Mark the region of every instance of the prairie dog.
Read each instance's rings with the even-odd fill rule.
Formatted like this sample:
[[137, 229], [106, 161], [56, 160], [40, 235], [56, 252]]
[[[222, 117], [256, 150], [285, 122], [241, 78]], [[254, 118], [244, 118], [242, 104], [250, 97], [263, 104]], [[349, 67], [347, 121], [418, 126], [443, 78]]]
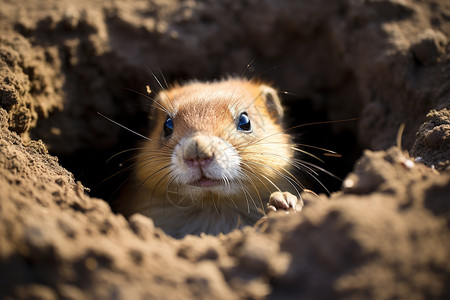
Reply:
[[291, 173], [294, 154], [294, 146], [289, 135], [284, 132], [282, 127], [283, 109], [275, 89], [260, 82], [243, 79], [231, 78], [212, 82], [193, 82], [175, 86], [159, 93], [154, 101], [153, 128], [148, 136], [149, 140], [144, 141], [137, 156], [132, 183], [121, 196], [119, 210], [126, 215], [138, 212], [152, 218], [156, 225], [174, 237], [182, 237], [188, 234], [216, 234], [229, 232], [236, 228], [254, 224], [269, 210], [301, 210], [303, 203], [296, 197], [296, 180]]

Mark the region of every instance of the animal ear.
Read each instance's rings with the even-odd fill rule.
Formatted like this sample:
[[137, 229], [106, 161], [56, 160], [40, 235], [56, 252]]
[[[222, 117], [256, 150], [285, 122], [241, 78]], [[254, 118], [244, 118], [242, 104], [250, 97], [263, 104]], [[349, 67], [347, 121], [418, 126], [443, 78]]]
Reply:
[[283, 118], [284, 112], [280, 99], [275, 89], [266, 85], [260, 85], [260, 89], [268, 112], [270, 117], [278, 122], [281, 122], [282, 118]]

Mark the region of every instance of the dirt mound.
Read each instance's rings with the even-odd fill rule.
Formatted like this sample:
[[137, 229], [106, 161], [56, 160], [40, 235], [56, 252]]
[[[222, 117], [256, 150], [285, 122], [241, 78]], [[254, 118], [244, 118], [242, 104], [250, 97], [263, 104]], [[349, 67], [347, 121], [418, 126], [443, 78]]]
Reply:
[[[446, 1], [295, 1], [130, 1], [122, 0], [109, 3], [90, 2], [30, 1], [4, 2], [0, 8], [0, 149], [0, 295], [6, 299], [132, 299], [141, 298], [174, 299], [263, 299], [399, 298], [416, 299], [450, 298], [450, 206], [448, 196], [450, 192], [450, 114], [450, 7]], [[112, 212], [106, 201], [88, 195], [111, 196], [114, 183], [95, 185], [113, 172], [103, 164], [109, 155], [133, 146], [135, 138], [100, 117], [98, 111], [135, 130], [146, 133], [148, 101], [143, 95], [146, 85], [158, 87], [148, 68], [162, 79], [159, 69], [168, 82], [193, 78], [210, 79], [241, 73], [255, 57], [246, 75], [261, 77], [293, 95], [285, 97], [289, 117], [294, 124], [359, 117], [359, 121], [299, 131], [309, 143], [336, 150], [345, 156], [340, 163], [325, 164], [343, 177], [352, 167], [340, 190], [330, 196], [305, 194], [305, 208], [301, 214], [271, 216], [257, 228], [248, 228], [220, 237], [206, 236], [174, 240], [155, 227], [150, 219], [136, 214], [128, 220]], [[401, 144], [414, 158], [396, 148], [398, 129], [403, 122], [405, 126]], [[75, 178], [92, 189], [91, 194]]]

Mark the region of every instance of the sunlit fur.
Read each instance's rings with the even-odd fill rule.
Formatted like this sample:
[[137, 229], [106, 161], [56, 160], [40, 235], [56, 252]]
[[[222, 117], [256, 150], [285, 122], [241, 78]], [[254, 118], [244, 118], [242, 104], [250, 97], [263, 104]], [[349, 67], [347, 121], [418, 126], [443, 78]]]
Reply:
[[[300, 185], [291, 172], [296, 163], [293, 158], [294, 147], [288, 134], [283, 131], [280, 120], [283, 114], [276, 91], [262, 83], [240, 79], [228, 79], [220, 81], [204, 83], [193, 82], [161, 91], [155, 100], [154, 127], [146, 140], [141, 146], [134, 170], [134, 186], [122, 198], [122, 212], [129, 214], [139, 212], [152, 218], [156, 225], [175, 237], [181, 237], [187, 234], [199, 234], [203, 232], [212, 234], [225, 233], [244, 225], [252, 225], [263, 216], [266, 204], [272, 192], [279, 190], [297, 194], [296, 186]], [[216, 165], [210, 169], [213, 176], [221, 176], [221, 185], [208, 188], [202, 188], [187, 184], [190, 178], [196, 178], [197, 171], [187, 168], [182, 155], [189, 142], [192, 138], [203, 139], [207, 145], [211, 145]], [[248, 133], [238, 130], [236, 120], [243, 111], [247, 113], [252, 125], [252, 132]], [[169, 115], [172, 119], [174, 126], [172, 135], [164, 137], [163, 124]], [[267, 93], [272, 99], [271, 105], [267, 106]]]

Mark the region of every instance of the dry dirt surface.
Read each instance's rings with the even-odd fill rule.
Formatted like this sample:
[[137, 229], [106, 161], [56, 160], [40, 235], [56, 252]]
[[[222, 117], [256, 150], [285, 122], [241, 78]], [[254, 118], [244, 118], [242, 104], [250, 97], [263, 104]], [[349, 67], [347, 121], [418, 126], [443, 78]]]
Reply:
[[[450, 3], [446, 0], [287, 1], [245, 1], [223, 0], [77, 1], [1, 0], [0, 8], [0, 299], [450, 299]], [[358, 121], [328, 126], [329, 144], [318, 145], [341, 151], [352, 170], [345, 178], [340, 189], [330, 195], [304, 193], [305, 208], [300, 214], [273, 214], [257, 227], [218, 236], [189, 236], [179, 241], [167, 236], [146, 217], [135, 215], [128, 220], [112, 211], [107, 201], [115, 184], [106, 184], [96, 193], [94, 183], [106, 178], [108, 171], [104, 164], [108, 156], [125, 148], [132, 148], [135, 141], [124, 130], [100, 117], [97, 111], [140, 132], [146, 125], [148, 102], [142, 95], [146, 85], [157, 86], [151, 72], [170, 82], [195, 78], [212, 79], [231, 74], [240, 74], [253, 59], [247, 74], [253, 71], [292, 95], [284, 98], [290, 117], [295, 124], [358, 117]], [[396, 137], [401, 124], [405, 124], [400, 150]]]

